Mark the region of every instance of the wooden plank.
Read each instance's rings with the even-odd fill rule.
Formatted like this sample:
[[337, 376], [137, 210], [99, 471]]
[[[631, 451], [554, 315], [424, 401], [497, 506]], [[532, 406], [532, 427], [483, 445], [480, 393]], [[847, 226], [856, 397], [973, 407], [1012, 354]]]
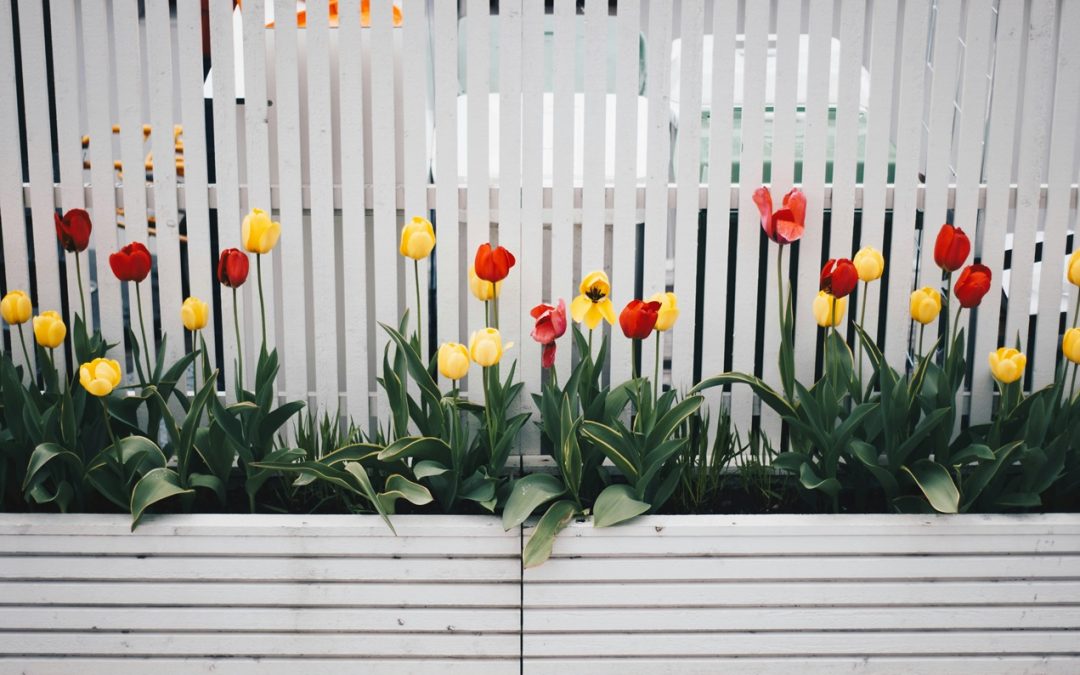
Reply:
[[[999, 324], [1005, 241], [1010, 217], [1010, 194], [1013, 177], [1020, 68], [1025, 30], [1024, 18], [1025, 3], [1018, 0], [1004, 0], [999, 3], [994, 42], [995, 51], [993, 91], [987, 135], [985, 168], [986, 196], [982, 227], [975, 241], [975, 251], [981, 261], [993, 270], [991, 286], [977, 313], [974, 335], [976, 354], [987, 354], [999, 346]], [[993, 396], [997, 387], [988, 368], [974, 367], [971, 376], [971, 423], [987, 423], [991, 418]]]
[[[566, 298], [568, 304], [577, 294], [573, 276], [576, 253], [574, 243], [574, 195], [575, 149], [574, 140], [576, 3], [572, 0], [554, 0], [553, 82], [552, 156], [551, 199], [551, 236], [549, 268], [549, 284], [553, 298]], [[567, 377], [570, 371], [571, 349], [557, 350], [555, 368]], [[584, 275], [593, 270], [585, 270]]]
[[[275, 98], [273, 107], [276, 112], [278, 175], [281, 199], [278, 211], [282, 223], [303, 224], [302, 186], [301, 129], [299, 103], [300, 97], [295, 3], [288, 0], [275, 0], [274, 48], [275, 52]], [[292, 400], [307, 400], [309, 389], [308, 333], [305, 321], [285, 321], [282, 337], [283, 346], [282, 361], [283, 365], [285, 397]], [[303, 241], [298, 235], [293, 245], [282, 245], [280, 255], [283, 294], [282, 302], [285, 307], [305, 307], [307, 297]]]
[[[189, 293], [210, 304], [212, 315], [221, 310], [214, 307], [214, 294], [216, 262], [211, 251], [209, 223], [209, 194], [207, 188], [207, 165], [205, 119], [205, 100], [203, 96], [203, 56], [201, 12], [193, 3], [181, 3], [177, 6], [176, 19], [180, 117], [184, 130], [184, 193], [183, 216], [186, 222], [188, 262]], [[201, 332], [211, 353], [211, 363], [220, 368], [215, 348], [215, 323], [212, 319]]]
[[171, 19], [166, 7], [159, 3], [146, 6], [145, 20], [147, 44], [156, 47], [147, 50], [147, 78], [150, 107], [151, 138], [153, 158], [154, 212], [156, 224], [155, 251], [157, 255], [159, 312], [162, 336], [170, 336], [166, 342], [164, 362], [167, 367], [179, 359], [186, 351], [184, 344], [184, 327], [181, 320], [180, 309], [183, 301], [179, 227], [180, 220], [176, 190], [177, 176], [176, 155], [173, 131], [173, 87], [172, 34]]
[[[333, 177], [333, 140], [332, 127], [329, 28], [328, 6], [314, 2], [308, 9], [305, 33], [307, 69], [308, 162], [312, 195], [311, 226], [312, 291], [321, 306], [331, 309], [333, 317], [337, 317], [336, 250], [336, 230], [332, 191]], [[339, 379], [337, 331], [333, 329], [314, 329], [315, 388], [317, 412], [335, 414], [339, 408]], [[396, 266], [397, 257], [389, 254], [396, 249], [396, 208], [391, 197], [389, 205], [379, 200], [385, 187], [381, 181], [376, 181], [376, 204], [390, 209], [389, 216], [382, 214], [390, 246], [383, 246], [386, 255], [376, 257], [376, 267], [380, 258]], [[389, 24], [389, 9], [382, 11], [384, 3], [376, 3], [372, 13], [374, 50], [385, 48], [391, 57], [393, 48], [389, 36], [390, 26], [385, 27], [386, 37], [381, 37], [380, 18]], [[379, 109], [387, 108], [393, 116], [392, 89], [390, 95], [380, 99]], [[386, 164], [391, 183], [394, 175], [393, 148], [391, 144], [390, 157]], [[393, 66], [382, 62], [375, 67], [387, 67], [392, 88]], [[381, 320], [394, 324], [396, 319], [382, 316]], [[392, 143], [394, 130], [390, 127], [388, 140]], [[396, 307], [396, 292], [391, 299]], [[393, 292], [392, 282], [386, 290]]]
[[[918, 189], [921, 182], [919, 175], [923, 133], [922, 123], [924, 94], [925, 60], [929, 17], [929, 7], [921, 3], [906, 3], [904, 8], [900, 79], [898, 92], [899, 102], [897, 113], [895, 183], [893, 209], [893, 224], [890, 249], [890, 259], [898, 263], [890, 266], [887, 307], [892, 308], [907, 308], [913, 284], [913, 267], [898, 261], [915, 260], [915, 230]], [[907, 354], [911, 320], [894, 320], [887, 323], [884, 349], [887, 362], [902, 363]], [[933, 285], [933, 280], [926, 278], [925, 283]]]
[[[1080, 116], [1080, 42], [1073, 37], [1080, 28], [1080, 5], [1062, 4], [1058, 24], [1060, 36], [1056, 62], [1057, 82], [1054, 92], [1052, 138], [1048, 152], [1047, 180], [1048, 186], [1038, 300], [1039, 315], [1034, 346], [1029, 352], [1034, 355], [1032, 389], [1040, 388], [1053, 383], [1058, 365], [1061, 343], [1059, 329], [1064, 273], [1065, 251], [1068, 247], [1071, 185], [1076, 178], [1075, 169], [1078, 149], [1076, 121]], [[1080, 248], [1074, 231], [1074, 250]], [[1075, 325], [1067, 319], [1066, 326]], [[1060, 362], [1069, 365], [1062, 357]]]
[[983, 675], [1011, 675], [1018, 672], [1035, 672], [1051, 674], [1074, 673], [1080, 665], [1080, 659], [1068, 656], [1058, 657], [1044, 657], [1037, 655], [1021, 657], [921, 657], [901, 656], [828, 658], [801, 656], [792, 657], [743, 657], [685, 658], [655, 657], [595, 659], [531, 659], [527, 660], [529, 673], [562, 673], [587, 666], [592, 675], [617, 675], [628, 672], [665, 672], [665, 668], [688, 674], [724, 672], [754, 673], [760, 675], [786, 674], [794, 670], [808, 674], [830, 674], [839, 672], [868, 673], [919, 673], [927, 675], [954, 675], [958, 673], [967, 673]]
[[853, 237], [856, 179], [856, 166], [859, 161], [858, 146], [863, 50], [863, 35], [865, 28], [865, 3], [855, 0], [843, 0], [840, 9], [839, 38], [840, 42], [838, 96], [836, 111], [836, 136], [833, 163], [833, 197], [830, 222], [828, 258], [852, 257], [853, 253]]
[[[257, 656], [250, 658], [194, 658], [187, 655], [176, 658], [110, 658], [94, 657], [78, 658], [68, 657], [0, 658], [0, 668], [21, 672], [65, 675], [73, 670], [88, 672], [98, 669], [119, 675], [140, 674], [150, 671], [184, 674], [214, 672], [226, 664], [230, 673], [268, 675], [290, 675], [296, 672], [297, 662], [295, 658], [274, 659]], [[335, 675], [341, 672], [344, 664], [360, 666], [366, 675], [396, 675], [402, 672], [421, 672], [433, 670], [450, 675], [493, 675], [519, 672], [519, 658], [515, 655], [496, 659], [451, 657], [413, 658], [390, 657], [379, 659], [358, 655], [359, 661], [345, 661], [340, 658], [321, 658], [308, 656], [303, 659], [303, 672], [312, 675]]]
[[582, 276], [595, 269], [608, 269], [605, 264], [605, 245], [607, 221], [605, 209], [606, 161], [607, 74], [608, 4], [606, 0], [589, 0], [585, 3], [584, 30], [584, 61], [582, 65], [584, 85], [584, 134], [581, 151], [583, 172], [581, 206], [581, 264]]
[[[696, 326], [698, 222], [698, 188], [700, 180], [701, 149], [700, 140], [702, 109], [701, 93], [702, 89], [704, 2], [689, 0], [682, 5], [680, 34], [682, 43], [681, 60], [678, 138], [675, 153], [677, 165], [677, 202], [675, 224], [675, 256], [674, 291], [677, 295], [681, 310], [679, 318], [670, 333], [671, 372], [670, 386], [681, 391], [688, 389], [693, 385], [694, 358], [694, 341]], [[658, 333], [655, 338], [660, 340], [664, 334]], [[668, 353], [661, 347], [661, 354]], [[664, 378], [661, 372], [660, 379], [662, 384]]]
[[[430, 154], [427, 144], [427, 125], [426, 112], [429, 106], [427, 65], [430, 61], [426, 1], [411, 0], [402, 7], [403, 15], [409, 17], [400, 28], [402, 44], [411, 46], [400, 51], [402, 99], [411, 103], [402, 106], [399, 117], [402, 121], [402, 162], [405, 223], [415, 216], [428, 217], [426, 190], [430, 161]], [[406, 305], [411, 308], [412, 326], [418, 326], [422, 321], [421, 334], [424, 338], [423, 353], [427, 354], [431, 344], [431, 335], [427, 325], [430, 312], [428, 305], [428, 290], [430, 286], [431, 257], [419, 261], [420, 291], [418, 295], [412, 261], [406, 261], [405, 278]], [[415, 306], [417, 296], [420, 302], [419, 311]]]
[[[351, 290], [344, 305], [344, 334], [346, 390], [346, 411], [365, 431], [371, 428], [369, 409], [370, 382], [368, 344], [368, 304], [367, 300], [368, 268], [365, 201], [365, 153], [363, 125], [344, 123], [340, 130], [341, 176], [342, 184], [351, 187], [342, 193], [342, 258], [349, 261], [342, 269], [344, 287]], [[339, 50], [339, 86], [342, 111], [364, 111], [362, 55], [360, 49]], [[339, 44], [355, 45], [361, 42], [360, 0], [343, 0], [340, 6]], [[406, 201], [412, 195], [407, 190]]]
[[[618, 142], [615, 147], [615, 163], [612, 238], [612, 259], [611, 279], [625, 288], [634, 279], [637, 256], [637, 225], [639, 221], [637, 207], [637, 181], [641, 169], [638, 165], [638, 129], [643, 120], [638, 119], [640, 75], [640, 55], [641, 7], [639, 0], [626, 0], [618, 4], [617, 15], [615, 133]], [[611, 332], [611, 355], [610, 378], [613, 383], [625, 382], [631, 375], [631, 344], [618, 329]]]
[[458, 15], [455, 3], [434, 3], [434, 36], [435, 140], [437, 151], [435, 171], [436, 179], [436, 224], [439, 243], [436, 248], [438, 320], [438, 335], [435, 343], [449, 342], [468, 343], [468, 334], [463, 319], [460, 302], [468, 302], [469, 295], [464, 295], [466, 277], [459, 256], [460, 245], [457, 144], [458, 44]]
[[[467, 129], [466, 144], [462, 150], [467, 154], [466, 233], [465, 254], [470, 264], [478, 247], [490, 239], [490, 196], [491, 174], [489, 164], [490, 21], [488, 0], [467, 0], [466, 34], [466, 123]], [[470, 333], [489, 323], [493, 318], [486, 320], [484, 314], [485, 305], [470, 295], [464, 308]], [[468, 378], [468, 386], [474, 400], [480, 400], [483, 396], [476, 378]]]

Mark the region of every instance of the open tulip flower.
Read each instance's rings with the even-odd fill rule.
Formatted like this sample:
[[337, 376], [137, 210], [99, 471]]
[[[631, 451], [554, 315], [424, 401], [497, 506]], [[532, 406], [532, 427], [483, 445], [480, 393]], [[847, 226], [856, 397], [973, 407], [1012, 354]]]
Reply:
[[935, 242], [934, 255], [935, 263], [945, 272], [949, 273], [957, 271], [964, 265], [971, 250], [971, 244], [969, 239], [962, 229], [947, 223], [941, 227]]
[[758, 207], [761, 217], [762, 228], [769, 239], [781, 245], [789, 244], [799, 240], [803, 235], [805, 227], [806, 198], [802, 191], [796, 188], [784, 195], [782, 202], [782, 207], [774, 212], [771, 194], [768, 188], [761, 186], [753, 194], [753, 200]]
[[502, 357], [504, 352], [512, 347], [513, 343], [509, 342], [504, 345], [499, 331], [491, 326], [472, 333], [469, 346], [469, 354], [473, 361], [485, 368], [498, 364]]
[[996, 380], [1004, 384], [1010, 384], [1020, 379], [1026, 366], [1026, 356], [1016, 349], [1003, 347], [989, 354], [989, 363], [992, 374]]
[[431, 223], [427, 219], [417, 216], [404, 226], [402, 230], [399, 248], [401, 255], [417, 261], [428, 257], [436, 244], [435, 232]]
[[470, 365], [470, 359], [469, 352], [465, 345], [458, 343], [443, 343], [438, 350], [437, 363], [439, 372], [445, 377], [453, 381], [460, 380], [467, 375]]
[[33, 327], [36, 342], [41, 346], [50, 349], [54, 349], [62, 344], [66, 336], [67, 331], [66, 326], [59, 313], [50, 309], [33, 318]]
[[0, 314], [5, 322], [11, 325], [20, 325], [30, 320], [33, 310], [31, 301], [29, 297], [24, 291], [18, 290], [12, 290], [7, 293], [0, 302]]
[[844, 298], [856, 289], [859, 279], [859, 273], [850, 259], [829, 259], [821, 270], [819, 289], [837, 298]]
[[139, 283], [146, 279], [152, 268], [152, 257], [145, 245], [139, 242], [134, 242], [124, 246], [118, 251], [109, 256], [109, 264], [115, 276], [121, 281]]
[[954, 287], [954, 293], [963, 308], [972, 308], [978, 306], [991, 287], [991, 270], [986, 266], [979, 264], [973, 264], [963, 269]]
[[493, 248], [490, 243], [484, 243], [478, 247], [474, 261], [475, 272], [478, 278], [494, 284], [500, 282], [508, 276], [510, 270], [516, 263], [515, 257], [505, 248], [501, 246]]
[[54, 213], [55, 226], [58, 238], [65, 251], [76, 253], [87, 250], [92, 229], [92, 223], [87, 210], [75, 208], [68, 211], [62, 216]]
[[531, 309], [530, 314], [536, 321], [530, 337], [542, 345], [542, 357], [541, 364], [543, 368], [553, 368], [556, 352], [556, 340], [565, 333], [567, 326], [566, 310], [564, 301], [560, 299], [557, 306], [542, 303]]
[[867, 246], [861, 249], [857, 252], [852, 261], [858, 273], [859, 280], [868, 283], [880, 279], [883, 274], [885, 265], [885, 261], [881, 252], [875, 248]]
[[572, 302], [570, 308], [571, 316], [575, 322], [584, 323], [590, 330], [595, 329], [602, 319], [613, 325], [616, 319], [613, 305], [610, 299], [610, 283], [606, 274], [602, 271], [593, 271], [584, 278], [579, 287], [579, 294]]
[[97, 358], [92, 361], [81, 365], [79, 371], [80, 384], [85, 388], [87, 392], [96, 397], [108, 396], [120, 383], [122, 375], [119, 363], [115, 360], [104, 358]]
[[262, 209], [254, 208], [245, 217], [242, 222], [242, 230], [241, 237], [243, 248], [250, 253], [261, 254], [269, 253], [275, 246], [280, 236], [281, 226], [279, 222], [273, 221], [268, 213]]

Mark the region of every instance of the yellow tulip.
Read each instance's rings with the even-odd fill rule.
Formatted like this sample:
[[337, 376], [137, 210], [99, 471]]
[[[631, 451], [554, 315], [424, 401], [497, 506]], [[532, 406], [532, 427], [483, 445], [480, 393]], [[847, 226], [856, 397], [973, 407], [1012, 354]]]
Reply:
[[190, 331], [195, 331], [203, 329], [208, 324], [209, 312], [209, 308], [208, 304], [195, 297], [188, 297], [183, 303], [181, 309], [181, 317], [184, 327]]
[[1067, 330], [1064, 335], [1062, 343], [1062, 349], [1063, 353], [1068, 360], [1076, 364], [1080, 365], [1080, 328], [1074, 327]]
[[1026, 364], [1026, 356], [1014, 348], [1003, 347], [989, 354], [989, 361], [990, 369], [995, 379], [1005, 384], [1009, 384], [1018, 380], [1022, 377]]
[[459, 380], [467, 375], [470, 365], [469, 352], [465, 345], [458, 343], [444, 343], [439, 348], [437, 361], [439, 372], [445, 377], [451, 380]]
[[496, 282], [493, 289], [492, 283], [479, 278], [475, 271], [475, 266], [470, 265], [468, 272], [468, 283], [471, 293], [478, 299], [486, 302], [496, 298], [501, 294], [502, 281]]
[[931, 287], [924, 287], [913, 292], [910, 299], [910, 312], [913, 319], [924, 325], [928, 324], [937, 319], [942, 307], [942, 299], [939, 291]]
[[853, 263], [858, 273], [859, 279], [864, 282], [870, 282], [880, 279], [883, 273], [885, 265], [884, 257], [880, 251], [872, 247], [864, 247], [856, 253], [853, 259]]
[[675, 293], [671, 292], [655, 293], [649, 300], [661, 303], [661, 307], [658, 312], [658, 316], [655, 326], [655, 330], [663, 332], [671, 329], [678, 318], [680, 313], [677, 303], [677, 297]]
[[32, 304], [29, 297], [24, 291], [18, 290], [12, 290], [4, 296], [0, 303], [0, 312], [4, 321], [12, 325], [22, 324], [28, 321], [32, 315]]
[[92, 361], [81, 365], [79, 372], [80, 382], [87, 392], [96, 397], [104, 397], [111, 393], [115, 387], [119, 385], [122, 375], [119, 363], [115, 360], [104, 358], [97, 358]]
[[614, 307], [609, 297], [610, 293], [610, 283], [606, 274], [602, 271], [593, 271], [582, 280], [579, 289], [580, 294], [572, 301], [570, 309], [573, 320], [579, 323], [583, 322], [590, 330], [596, 328], [602, 319], [613, 325], [616, 319]]
[[820, 291], [813, 301], [812, 310], [813, 314], [818, 325], [826, 328], [838, 326], [841, 322], [845, 313], [847, 304], [847, 297], [837, 299], [825, 291]]
[[504, 345], [499, 331], [494, 328], [489, 327], [473, 332], [470, 338], [469, 353], [472, 360], [482, 367], [489, 367], [499, 363], [504, 352], [512, 347], [513, 343], [509, 342]]
[[418, 261], [429, 256], [436, 244], [435, 233], [431, 223], [427, 219], [420, 217], [413, 217], [411, 221], [404, 226], [401, 233], [400, 248], [400, 254]]
[[57, 311], [48, 310], [33, 318], [33, 328], [36, 342], [43, 347], [52, 349], [61, 345], [66, 337], [66, 325]]
[[268, 213], [255, 207], [244, 219], [242, 223], [242, 247], [249, 252], [257, 254], [264, 254], [270, 252], [276, 244], [280, 236], [281, 226], [279, 222], [272, 221]]
[[1068, 280], [1075, 285], [1080, 286], [1080, 247], [1078, 247], [1071, 255], [1068, 262], [1067, 271]]

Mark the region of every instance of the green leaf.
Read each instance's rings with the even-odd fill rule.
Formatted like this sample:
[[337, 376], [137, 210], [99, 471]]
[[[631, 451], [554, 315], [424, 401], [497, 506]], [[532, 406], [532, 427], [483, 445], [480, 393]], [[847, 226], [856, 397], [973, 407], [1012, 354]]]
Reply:
[[304, 408], [305, 404], [303, 401], [291, 401], [284, 404], [267, 414], [265, 418], [260, 422], [258, 430], [258, 438], [264, 442], [272, 440], [273, 436], [278, 430], [282, 426], [294, 415]]
[[670, 437], [677, 427], [698, 410], [704, 401], [703, 396], [689, 396], [673, 407], [659, 419], [648, 434], [645, 447], [650, 448], [659, 446]]
[[194, 488], [202, 488], [212, 490], [217, 496], [220, 503], [224, 505], [227, 499], [225, 483], [219, 478], [213, 475], [198, 473], [192, 473], [188, 480], [190, 486]]
[[438, 462], [433, 460], [421, 460], [414, 465], [413, 469], [413, 473], [417, 479], [421, 479], [429, 477], [442, 475], [450, 471], [445, 466]]
[[730, 372], [707, 378], [691, 389], [690, 394], [696, 394], [713, 387], [739, 383], [749, 385], [763, 402], [783, 417], [788, 416], [796, 417], [796, 411], [786, 399], [762, 380], [748, 374]]
[[51, 462], [56, 460], [58, 464], [67, 464], [76, 476], [82, 473], [82, 462], [76, 454], [55, 443], [42, 443], [37, 446], [31, 454], [23, 486], [25, 491], [38, 473]]
[[634, 482], [638, 479], [639, 473], [631, 458], [627, 453], [626, 447], [629, 443], [622, 435], [610, 427], [596, 422], [587, 420], [581, 424], [583, 432], [606, 457], [611, 460], [629, 481]]
[[376, 510], [391, 531], [396, 535], [396, 531], [380, 501], [368, 476], [365, 468], [359, 462], [350, 462], [345, 464], [345, 473], [354, 477], [356, 482], [360, 487], [359, 492], [364, 495]]
[[878, 453], [876, 448], [870, 444], [863, 441], [855, 440], [850, 443], [851, 455], [857, 459], [878, 481], [888, 499], [894, 498], [899, 493], [899, 485], [892, 472], [878, 463]]
[[522, 557], [522, 563], [525, 568], [530, 568], [541, 564], [547, 560], [551, 554], [555, 536], [569, 523], [577, 511], [577, 507], [572, 501], [561, 500], [552, 504], [541, 518], [523, 550]]
[[448, 465], [451, 452], [450, 448], [442, 439], [430, 437], [404, 437], [389, 445], [378, 454], [378, 460], [386, 462], [390, 462], [412, 457], [421, 457], [425, 459], [433, 459]]
[[647, 503], [637, 500], [631, 486], [623, 484], [614, 484], [609, 486], [602, 491], [595, 501], [593, 509], [595, 527], [607, 527], [628, 520], [648, 511], [651, 506]]
[[[385, 491], [376, 495], [382, 506], [388, 514], [394, 512], [394, 505], [397, 499], [401, 498], [415, 505], [425, 505], [433, 501], [433, 497], [427, 488], [404, 477], [399, 474], [394, 474], [388, 477], [385, 484]], [[354, 464], [349, 464], [347, 469]]]
[[132, 532], [148, 507], [154, 504], [174, 496], [182, 494], [192, 494], [195, 490], [183, 488], [180, 483], [179, 476], [172, 470], [160, 467], [152, 470], [143, 476], [134, 487], [131, 497]]
[[541, 505], [564, 494], [566, 489], [562, 482], [557, 478], [549, 474], [538, 473], [524, 476], [512, 484], [509, 496], [503, 509], [502, 520], [504, 530], [508, 530], [521, 524]]
[[958, 513], [960, 494], [947, 469], [939, 464], [927, 459], [919, 459], [909, 467], [905, 466], [901, 468], [910, 475], [934, 509], [942, 513]]
[[950, 463], [955, 466], [959, 466], [975, 460], [995, 461], [996, 457], [993, 451], [986, 445], [978, 443], [973, 443], [953, 454], [950, 458]]
[[820, 490], [831, 497], [835, 497], [839, 492], [842, 486], [838, 480], [834, 478], [822, 478], [818, 476], [809, 462], [804, 462], [799, 469], [799, 477], [800, 483], [806, 490]]

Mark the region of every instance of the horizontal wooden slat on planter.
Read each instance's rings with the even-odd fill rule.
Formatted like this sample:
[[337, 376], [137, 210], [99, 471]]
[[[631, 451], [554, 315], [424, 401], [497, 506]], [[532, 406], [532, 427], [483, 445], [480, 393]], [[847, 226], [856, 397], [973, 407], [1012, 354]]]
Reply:
[[[16, 514], [0, 516], [0, 671], [65, 672], [81, 669], [93, 672], [203, 671], [217, 667], [264, 672], [318, 672], [334, 662], [339, 671], [517, 673], [520, 662], [520, 532], [504, 532], [496, 518], [459, 516], [395, 516], [396, 535], [377, 516], [172, 515], [148, 518], [131, 534], [129, 516]], [[307, 657], [330, 660], [308, 666]], [[248, 659], [280, 659], [265, 665]]]
[[596, 530], [590, 523], [573, 523], [557, 538], [550, 561], [524, 572], [522, 631], [525, 672], [622, 672], [964, 672], [1078, 672], [1080, 668], [1080, 524], [1072, 515], [996, 516], [771, 516], [650, 516], [622, 526]]

